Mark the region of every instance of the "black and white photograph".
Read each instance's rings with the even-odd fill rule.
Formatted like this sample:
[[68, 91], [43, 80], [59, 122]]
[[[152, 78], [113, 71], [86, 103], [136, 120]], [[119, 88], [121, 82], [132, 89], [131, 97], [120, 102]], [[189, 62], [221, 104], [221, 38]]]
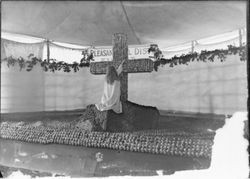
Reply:
[[202, 179], [246, 179], [250, 177], [249, 160], [248, 95], [248, 8], [249, 4], [248, 0], [234, 1], [87, 1], [49, 1], [1, 0], [1, 94], [0, 149], [0, 178], [16, 179], [49, 178], [67, 179], [72, 178], [109, 178]]

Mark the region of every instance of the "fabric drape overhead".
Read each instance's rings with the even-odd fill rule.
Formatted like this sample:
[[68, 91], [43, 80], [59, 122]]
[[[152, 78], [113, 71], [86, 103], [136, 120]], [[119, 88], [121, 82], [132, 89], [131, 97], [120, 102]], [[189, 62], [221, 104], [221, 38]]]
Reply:
[[[41, 68], [40, 66], [36, 66], [32, 71], [28, 73], [24, 70], [20, 71], [20, 67], [17, 64], [9, 69], [7, 65], [8, 64], [4, 63], [1, 66], [1, 112], [12, 112], [43, 111], [45, 103], [44, 96], [45, 92], [44, 87], [45, 82], [44, 79], [44, 72], [40, 70]], [[32, 53], [35, 57], [39, 58], [43, 58], [43, 53], [44, 43], [28, 44], [19, 43], [5, 40], [1, 42], [2, 46], [1, 47], [1, 57], [8, 56], [6, 57], [12, 56], [13, 58], [17, 58], [21, 57], [26, 58]]]
[[[128, 44], [138, 44], [138, 39], [143, 44], [156, 43], [163, 46], [169, 46], [178, 44], [219, 34], [247, 26], [246, 25], [246, 2], [226, 1], [216, 1], [188, 2], [180, 1], [176, 2], [172, 1], [155, 1], [133, 2], [123, 1], [124, 10], [119, 1], [96, 1], [92, 2], [88, 1], [2, 1], [2, 31], [7, 32], [29, 35], [49, 39], [60, 42], [76, 44], [87, 46], [92, 45], [96, 46], [101, 45], [111, 45], [111, 37], [113, 33], [122, 32], [128, 34]], [[124, 9], [127, 11], [125, 16]]]

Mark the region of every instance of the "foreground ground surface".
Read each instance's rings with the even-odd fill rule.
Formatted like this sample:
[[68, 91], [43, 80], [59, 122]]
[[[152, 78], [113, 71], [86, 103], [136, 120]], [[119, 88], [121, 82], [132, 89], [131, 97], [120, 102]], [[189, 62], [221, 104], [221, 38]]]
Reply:
[[[157, 175], [157, 171], [161, 170], [165, 174], [172, 174], [176, 171], [184, 170], [203, 169], [209, 168], [210, 164], [210, 159], [204, 158], [199, 158], [175, 156], [150, 154], [142, 153], [103, 149], [81, 147], [65, 145], [51, 144], [47, 145], [39, 144], [35, 144], [18, 141], [0, 139], [1, 146], [0, 151], [0, 170], [5, 177], [9, 175], [13, 171], [20, 170], [24, 173], [34, 176], [51, 176], [52, 174], [57, 175], [68, 175], [77, 177], [82, 176], [99, 176], [148, 175]], [[182, 113], [162, 112], [159, 128], [164, 129], [168, 129], [172, 131], [199, 131], [216, 130], [224, 125], [224, 117], [207, 114], [202, 115]], [[60, 112], [24, 114], [14, 114], [1, 116], [3, 121], [28, 121], [33, 122], [42, 120], [47, 122], [53, 120], [66, 121], [77, 120], [82, 112]]]

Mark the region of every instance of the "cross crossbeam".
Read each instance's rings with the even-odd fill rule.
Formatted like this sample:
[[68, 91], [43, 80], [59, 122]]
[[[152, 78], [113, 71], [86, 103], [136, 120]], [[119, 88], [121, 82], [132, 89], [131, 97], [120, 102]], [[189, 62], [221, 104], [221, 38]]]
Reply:
[[[149, 59], [138, 59], [134, 60], [129, 60], [124, 62], [123, 67], [123, 72], [128, 73], [135, 73], [148, 72], [152, 72], [153, 68], [153, 61]], [[115, 62], [111, 61], [112, 62], [94, 62], [90, 64], [90, 72], [93, 74], [106, 74], [107, 65], [108, 66], [113, 66], [117, 69], [120, 63]]]

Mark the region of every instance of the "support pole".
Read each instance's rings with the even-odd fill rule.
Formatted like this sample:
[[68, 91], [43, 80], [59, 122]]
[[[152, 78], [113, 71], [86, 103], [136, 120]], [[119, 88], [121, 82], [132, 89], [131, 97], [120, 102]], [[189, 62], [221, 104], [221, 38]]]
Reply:
[[195, 53], [194, 52], [195, 41], [192, 41], [191, 44], [191, 53]]
[[48, 39], [46, 40], [47, 48], [47, 58], [48, 62], [50, 58], [50, 52], [49, 43], [50, 43]]
[[239, 29], [239, 46], [242, 47], [242, 29]]

